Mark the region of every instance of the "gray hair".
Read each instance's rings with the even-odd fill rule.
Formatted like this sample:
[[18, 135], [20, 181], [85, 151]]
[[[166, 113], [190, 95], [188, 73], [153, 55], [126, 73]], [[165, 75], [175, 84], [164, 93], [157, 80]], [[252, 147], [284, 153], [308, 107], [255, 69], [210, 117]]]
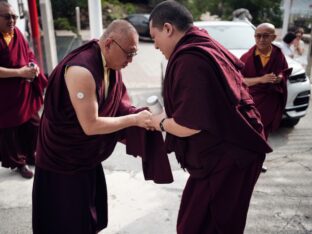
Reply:
[[119, 38], [122, 37], [126, 37], [131, 34], [133, 33], [138, 34], [136, 30], [128, 21], [118, 19], [120, 20], [115, 20], [111, 23], [109, 25], [105, 31], [102, 35], [100, 39], [100, 40], [104, 40], [110, 37], [114, 36]]
[[260, 28], [264, 28], [270, 30], [271, 32], [275, 34], [275, 26], [273, 24], [269, 23], [263, 23], [259, 24], [256, 28], [256, 30]]

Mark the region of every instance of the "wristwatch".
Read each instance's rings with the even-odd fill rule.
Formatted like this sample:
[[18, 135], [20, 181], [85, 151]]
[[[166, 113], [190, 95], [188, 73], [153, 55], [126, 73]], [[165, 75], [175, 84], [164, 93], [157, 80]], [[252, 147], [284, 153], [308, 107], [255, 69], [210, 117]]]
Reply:
[[167, 118], [164, 118], [160, 121], [159, 126], [161, 130], [161, 131], [165, 131], [163, 124], [164, 122]]

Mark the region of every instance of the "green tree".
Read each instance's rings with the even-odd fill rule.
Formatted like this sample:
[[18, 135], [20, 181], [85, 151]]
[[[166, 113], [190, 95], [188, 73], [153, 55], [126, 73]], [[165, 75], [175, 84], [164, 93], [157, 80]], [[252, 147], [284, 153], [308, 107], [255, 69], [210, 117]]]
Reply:
[[[87, 28], [89, 24], [88, 0], [55, 0], [51, 1], [54, 23], [56, 29], [60, 29], [75, 30], [76, 22], [75, 7], [80, 7], [80, 11], [81, 27], [83, 28]], [[128, 14], [136, 12], [136, 8], [133, 4], [129, 3], [122, 3], [118, 0], [101, 0], [102, 6], [102, 11], [104, 27], [113, 20], [119, 18], [124, 18]]]
[[282, 23], [282, 20], [280, 6], [280, 1], [272, 0], [208, 0], [179, 0], [184, 4], [190, 9], [193, 14], [195, 19], [199, 18], [201, 14], [207, 11], [214, 15], [218, 15], [221, 19], [226, 20], [231, 20], [233, 11], [239, 8], [243, 8], [248, 9], [253, 18], [252, 22], [256, 25], [263, 22], [272, 22], [275, 26], [280, 27]]
[[[79, 6], [81, 10], [81, 15], [85, 15], [87, 11], [88, 1], [86, 0], [69, 0], [65, 1], [61, 0], [53, 0], [52, 2], [51, 0], [52, 11], [54, 20], [54, 24], [56, 29], [61, 29], [74, 30], [75, 28], [76, 23], [75, 12], [75, 7]], [[86, 27], [86, 23], [82, 22], [82, 27]]]
[[128, 14], [135, 13], [137, 9], [136, 8], [133, 4], [129, 3], [122, 3], [118, 0], [102, 0], [102, 10], [103, 16], [104, 26], [106, 26], [113, 20], [123, 18], [127, 16]]

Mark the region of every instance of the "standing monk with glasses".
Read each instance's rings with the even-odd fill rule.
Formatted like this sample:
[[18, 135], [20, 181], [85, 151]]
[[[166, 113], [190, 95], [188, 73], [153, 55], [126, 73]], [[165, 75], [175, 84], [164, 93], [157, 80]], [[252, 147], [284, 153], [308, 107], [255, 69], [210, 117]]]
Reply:
[[[249, 51], [242, 55], [241, 60], [246, 64], [242, 72], [245, 82], [249, 87], [249, 91], [253, 98], [257, 108], [260, 113], [262, 122], [264, 126], [265, 135], [267, 139], [269, 134], [280, 126], [280, 124], [287, 99], [287, 76], [290, 75], [284, 72], [288, 67], [285, 57], [280, 48], [272, 44], [276, 37], [274, 24], [266, 23], [262, 23], [255, 29], [255, 39], [256, 45], [252, 47]], [[262, 171], [266, 172], [266, 167], [263, 167]]]
[[241, 59], [245, 64], [242, 74], [243, 74], [245, 83], [249, 86], [249, 90], [261, 115], [261, 119], [263, 123], [266, 137], [268, 137], [269, 133], [275, 130], [279, 127], [283, 112], [286, 104], [287, 96], [287, 76], [283, 71], [288, 68], [288, 65], [285, 57], [280, 48], [272, 44], [276, 37], [274, 24], [266, 23], [262, 23], [255, 29], [255, 40], [256, 44], [249, 51], [242, 55]]
[[33, 172], [27, 167], [26, 163], [34, 164], [34, 159], [39, 121], [39, 116], [38, 112], [43, 102], [43, 91], [46, 85], [47, 81], [43, 74], [41, 74], [33, 53], [23, 35], [15, 25], [18, 17], [11, 5], [4, 1], [0, 1], [0, 158], [3, 167], [14, 168], [25, 178], [33, 178]]

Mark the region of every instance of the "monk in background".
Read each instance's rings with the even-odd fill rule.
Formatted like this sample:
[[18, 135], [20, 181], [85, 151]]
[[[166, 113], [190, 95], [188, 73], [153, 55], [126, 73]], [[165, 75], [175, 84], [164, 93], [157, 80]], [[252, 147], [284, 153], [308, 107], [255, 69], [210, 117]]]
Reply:
[[40, 124], [37, 149], [36, 167], [33, 186], [33, 234], [94, 234], [105, 228], [108, 222], [107, 193], [106, 183], [103, 168], [101, 163], [111, 155], [117, 142], [121, 140], [126, 143], [127, 154], [142, 156], [144, 179], [151, 179], [158, 183], [165, 183], [172, 182], [172, 176], [161, 133], [148, 131], [151, 121], [151, 113], [146, 110], [137, 109], [131, 105], [121, 74], [120, 70], [128, 65], [136, 54], [138, 47], [138, 35], [134, 27], [125, 20], [116, 20], [109, 25], [99, 40], [95, 39], [90, 41], [68, 54], [58, 65], [49, 77], [49, 81], [45, 97], [44, 110]]
[[[286, 105], [287, 97], [287, 76], [291, 73], [284, 72], [287, 70], [288, 66], [286, 59], [281, 49], [273, 44], [272, 43], [276, 38], [275, 29], [274, 25], [267, 23], [262, 23], [255, 29], [255, 38], [256, 44], [249, 51], [242, 55], [241, 60], [246, 64], [242, 72], [244, 77], [244, 81], [249, 87], [249, 91], [253, 98], [257, 108], [260, 113], [262, 122], [264, 126], [265, 136], [267, 140], [270, 132], [277, 130], [280, 125], [284, 109]], [[268, 167], [264, 166], [263, 165], [262, 172], [266, 172]]]
[[152, 126], [157, 130], [166, 132], [166, 144], [167, 152], [175, 152], [177, 159], [181, 165], [190, 175], [183, 192], [177, 223], [177, 234], [242, 234], [244, 231], [249, 204], [255, 184], [261, 171], [262, 164], [266, 153], [272, 151], [266, 142], [260, 116], [248, 91], [240, 71], [244, 64], [212, 38], [206, 31], [193, 26], [193, 18], [190, 12], [176, 1], [165, 1], [158, 4], [152, 11], [149, 19], [150, 34], [154, 40], [155, 48], [160, 50], [168, 60], [163, 89], [166, 115], [152, 116]]
[[241, 59], [245, 64], [242, 73], [244, 76], [244, 81], [249, 87], [249, 91], [253, 98], [257, 108], [260, 113], [262, 122], [264, 126], [265, 136], [268, 138], [269, 133], [277, 129], [280, 124], [287, 99], [287, 76], [283, 73], [288, 67], [286, 59], [280, 48], [272, 44], [276, 37], [274, 24], [266, 23], [262, 23], [255, 29], [255, 38], [256, 44], [249, 51], [242, 55]]
[[[10, 4], [4, 1], [0, 1], [0, 160], [2, 163], [2, 167], [12, 168], [16, 168], [23, 178], [33, 178], [33, 172], [28, 168], [27, 164], [34, 164], [38, 128], [40, 119], [38, 112], [43, 103], [43, 92], [48, 80], [45, 77], [40, 71], [36, 61], [35, 57], [23, 35], [15, 25], [18, 17]], [[32, 66], [28, 66], [31, 62]]]

